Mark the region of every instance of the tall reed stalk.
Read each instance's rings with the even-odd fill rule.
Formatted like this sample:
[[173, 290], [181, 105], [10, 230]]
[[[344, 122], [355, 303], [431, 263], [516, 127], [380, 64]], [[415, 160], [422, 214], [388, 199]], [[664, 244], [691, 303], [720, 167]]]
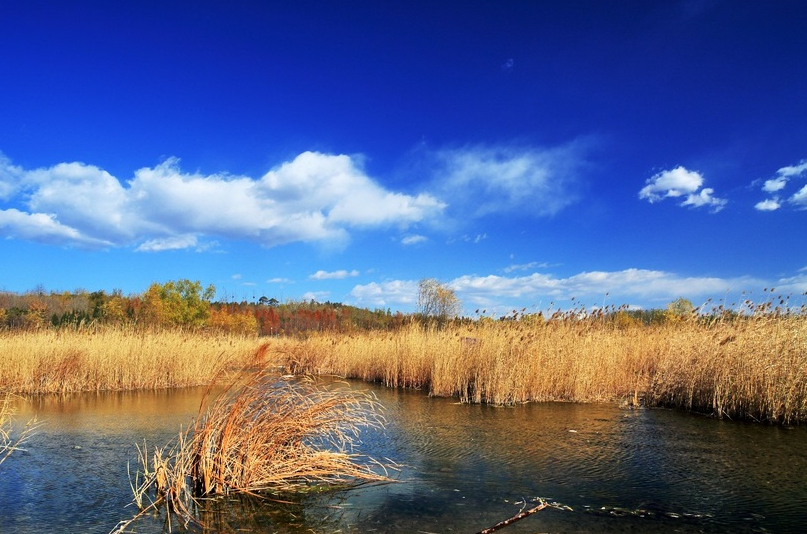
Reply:
[[758, 313], [752, 316], [706, 319], [694, 317], [659, 325], [621, 324], [601, 319], [578, 319], [571, 317], [547, 321], [481, 321], [471, 324], [456, 324], [440, 329], [412, 324], [396, 332], [372, 332], [343, 336], [324, 332], [284, 348], [283, 358], [293, 372], [336, 375], [380, 382], [389, 386], [421, 388], [436, 396], [455, 396], [465, 402], [509, 404], [537, 401], [563, 401], [586, 402], [623, 400], [628, 403], [669, 406], [726, 417], [790, 423], [807, 421], [807, 314]]
[[139, 330], [111, 327], [96, 329], [44, 329], [33, 331], [0, 330], [0, 353], [4, 359], [0, 370], [0, 390], [22, 394], [60, 393], [83, 391], [157, 389], [207, 384], [222, 368], [230, 367], [239, 368], [256, 353], [259, 344], [254, 336], [192, 332], [177, 330]]

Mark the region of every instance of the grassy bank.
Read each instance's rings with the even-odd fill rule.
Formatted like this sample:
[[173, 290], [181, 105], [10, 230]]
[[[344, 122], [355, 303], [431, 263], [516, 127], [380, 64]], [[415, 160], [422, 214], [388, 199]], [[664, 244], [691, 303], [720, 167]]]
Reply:
[[413, 324], [395, 332], [373, 332], [350, 335], [317, 334], [307, 340], [286, 347], [284, 356], [291, 370], [298, 373], [331, 374], [380, 382], [389, 386], [421, 388], [436, 396], [455, 396], [464, 401], [504, 404], [551, 400], [584, 402], [621, 400], [625, 402], [668, 406], [726, 417], [789, 423], [807, 421], [807, 315], [762, 314], [728, 320], [683, 320], [648, 326], [600, 320], [517, 321], [481, 322], [438, 329]]
[[123, 328], [110, 327], [97, 329], [41, 329], [33, 331], [0, 330], [0, 352], [4, 362], [0, 369], [0, 391], [22, 394], [61, 393], [81, 391], [156, 389], [208, 384], [220, 370], [229, 366], [238, 368], [255, 356], [260, 344], [254, 336], [246, 336], [184, 332], [179, 330], [141, 331]]

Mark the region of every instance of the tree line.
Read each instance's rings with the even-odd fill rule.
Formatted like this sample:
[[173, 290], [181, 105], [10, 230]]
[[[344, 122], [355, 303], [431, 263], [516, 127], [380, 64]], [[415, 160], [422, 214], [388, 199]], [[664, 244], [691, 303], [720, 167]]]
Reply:
[[200, 281], [180, 280], [152, 284], [142, 294], [124, 295], [119, 289], [111, 292], [78, 290], [70, 292], [47, 292], [42, 286], [24, 293], [0, 292], [0, 328], [22, 329], [57, 328], [109, 325], [143, 328], [177, 327], [198, 330], [207, 330], [260, 335], [289, 335], [313, 331], [394, 328], [405, 320], [404, 314], [379, 309], [371, 310], [332, 302], [298, 301], [281, 302], [273, 298], [262, 297], [256, 302], [223, 302], [214, 300], [216, 292], [214, 286], [203, 287]]
[[583, 310], [549, 313], [540, 312], [531, 314], [517, 311], [495, 319], [476, 313], [476, 319], [461, 316], [462, 304], [450, 286], [430, 278], [419, 281], [417, 311], [409, 314], [380, 309], [371, 310], [339, 303], [307, 301], [281, 301], [263, 296], [256, 301], [227, 302], [215, 301], [215, 286], [203, 287], [200, 282], [185, 279], [152, 284], [141, 294], [125, 295], [118, 289], [110, 293], [99, 291], [47, 292], [42, 286], [24, 293], [0, 292], [0, 328], [18, 329], [59, 328], [111, 325], [139, 328], [155, 328], [178, 327], [187, 329], [217, 331], [268, 336], [297, 334], [316, 331], [392, 330], [412, 321], [443, 326], [451, 322], [490, 321], [494, 320], [536, 322], [561, 319], [567, 320], [594, 319], [610, 322], [621, 328], [678, 321], [698, 313], [689, 300], [680, 298], [670, 303], [666, 309], [632, 310], [626, 308], [597, 310], [593, 313]]

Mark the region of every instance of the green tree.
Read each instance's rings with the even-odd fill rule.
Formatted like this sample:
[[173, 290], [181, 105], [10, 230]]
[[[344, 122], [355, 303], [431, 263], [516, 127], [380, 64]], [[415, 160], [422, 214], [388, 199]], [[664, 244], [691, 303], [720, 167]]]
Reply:
[[175, 281], [170, 281], [164, 284], [155, 283], [150, 286], [143, 297], [143, 317], [148, 324], [156, 324], [193, 327], [203, 327], [210, 314], [210, 303], [215, 295], [215, 288], [212, 284], [203, 290], [201, 282], [183, 279]]
[[426, 317], [433, 317], [441, 320], [457, 318], [461, 312], [461, 302], [457, 297], [454, 290], [445, 284], [441, 283], [433, 278], [421, 279], [418, 286], [418, 301], [417, 305], [419, 313]]

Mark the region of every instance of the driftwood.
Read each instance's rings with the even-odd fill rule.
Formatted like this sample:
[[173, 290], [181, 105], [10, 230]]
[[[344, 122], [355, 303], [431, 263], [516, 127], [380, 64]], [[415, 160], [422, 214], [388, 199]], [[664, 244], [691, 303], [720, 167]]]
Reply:
[[542, 499], [538, 499], [539, 504], [534, 507], [519, 513], [512, 517], [502, 521], [488, 528], [481, 530], [476, 534], [489, 534], [508, 526], [514, 523], [550, 506], [551, 505]]

